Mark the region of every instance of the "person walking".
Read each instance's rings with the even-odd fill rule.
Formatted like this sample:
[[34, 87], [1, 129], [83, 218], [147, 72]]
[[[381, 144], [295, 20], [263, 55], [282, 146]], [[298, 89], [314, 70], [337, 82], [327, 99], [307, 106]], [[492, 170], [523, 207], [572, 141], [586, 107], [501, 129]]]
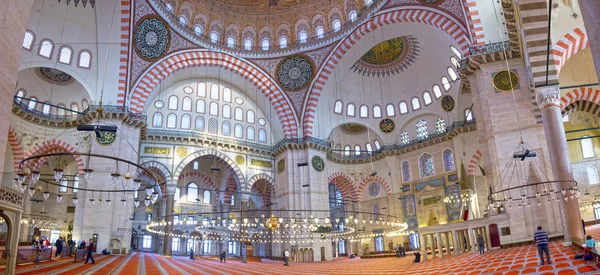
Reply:
[[95, 261], [92, 256], [92, 252], [94, 248], [94, 244], [92, 239], [89, 239], [89, 244], [87, 248], [88, 249], [87, 256], [85, 263], [86, 265], [90, 259], [91, 260], [93, 265], [94, 263], [95, 265]]
[[221, 260], [221, 262], [227, 263], [226, 262], [226, 250], [223, 250], [223, 251], [220, 256]]
[[59, 257], [59, 254], [62, 258], [62, 250], [63, 246], [62, 237], [60, 237], [56, 240], [55, 245], [56, 247], [55, 258]]
[[40, 263], [42, 251], [40, 247], [37, 247], [36, 250], [35, 261], [36, 259], [36, 266], [39, 267], [40, 265]]
[[477, 242], [479, 249], [480, 254], [484, 254], [485, 248], [485, 240], [481, 233], [479, 234], [477, 238]]
[[537, 226], [537, 230], [534, 234], [534, 239], [536, 243], [538, 252], [542, 266], [543, 265], [545, 264], [543, 256], [543, 253], [547, 254], [546, 255], [548, 264], [552, 263], [550, 258], [548, 242], [549, 239], [547, 233], [543, 231], [541, 226]]
[[284, 252], [284, 264], [285, 266], [289, 266], [289, 260], [290, 254], [288, 250], [286, 249]]

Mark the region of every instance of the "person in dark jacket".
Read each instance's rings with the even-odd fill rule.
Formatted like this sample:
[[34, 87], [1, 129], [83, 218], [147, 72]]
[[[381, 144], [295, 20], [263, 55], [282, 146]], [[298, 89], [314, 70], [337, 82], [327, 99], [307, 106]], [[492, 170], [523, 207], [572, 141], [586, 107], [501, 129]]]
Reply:
[[56, 248], [55, 257], [59, 257], [59, 254], [62, 258], [62, 254], [63, 244], [62, 237], [60, 237], [56, 240], [55, 244]]
[[221, 262], [225, 262], [226, 264], [226, 252], [225, 250], [220, 254], [220, 258]]
[[83, 263], [87, 264], [89, 260], [91, 260], [93, 265], [94, 263], [95, 265], [95, 261], [92, 256], [92, 252], [94, 249], [94, 244], [92, 239], [89, 239], [89, 244], [87, 248], [88, 249], [87, 253], [87, 257], [85, 262]]
[[481, 233], [479, 234], [477, 238], [477, 243], [479, 248], [480, 254], [484, 254], [485, 248], [485, 240]]

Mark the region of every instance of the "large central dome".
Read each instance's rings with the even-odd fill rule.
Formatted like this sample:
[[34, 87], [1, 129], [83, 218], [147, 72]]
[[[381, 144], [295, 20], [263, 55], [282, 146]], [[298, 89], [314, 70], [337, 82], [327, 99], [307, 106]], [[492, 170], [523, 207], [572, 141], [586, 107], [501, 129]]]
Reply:
[[342, 7], [345, 1], [340, 0], [278, 0], [237, 0], [231, 1], [217, 0], [213, 1], [205, 0], [196, 0], [191, 2], [201, 10], [207, 11], [213, 14], [223, 14], [223, 11], [226, 15], [237, 14], [243, 14], [253, 16], [267, 15], [292, 16], [297, 16], [301, 15], [308, 16], [320, 12], [325, 12], [335, 6]]

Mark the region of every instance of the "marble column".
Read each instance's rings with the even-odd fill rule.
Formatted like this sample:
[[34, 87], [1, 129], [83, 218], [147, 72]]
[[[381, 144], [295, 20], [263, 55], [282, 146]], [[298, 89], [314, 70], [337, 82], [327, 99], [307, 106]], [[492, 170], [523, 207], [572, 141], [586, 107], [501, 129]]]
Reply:
[[587, 34], [590, 45], [591, 51], [591, 55], [594, 61], [596, 73], [600, 80], [600, 1], [596, 0], [579, 0], [579, 4]]
[[421, 251], [422, 259], [423, 261], [427, 260], [427, 248], [426, 239], [426, 235], [420, 235], [420, 246], [422, 253]]
[[[571, 164], [561, 112], [560, 105], [560, 93], [558, 85], [536, 88], [536, 99], [540, 107], [542, 113], [542, 117], [549, 155], [547, 158], [550, 159], [553, 179], [562, 182], [557, 184], [556, 189], [559, 192], [572, 186], [573, 177]], [[578, 199], [574, 197], [565, 201], [560, 193], [559, 195], [560, 201], [560, 208], [562, 219], [565, 245], [569, 245], [572, 240], [583, 240], [584, 236], [581, 221], [581, 217], [578, 205]], [[586, 8], [582, 7], [582, 10]]]
[[474, 252], [478, 249], [474, 249], [477, 247], [476, 241], [476, 237], [475, 237], [473, 228], [469, 228], [468, 231], [469, 238], [469, 242], [471, 247], [471, 252]]
[[432, 258], [436, 258], [436, 253], [435, 251], [437, 244], [435, 240], [434, 234], [430, 234], [429, 237], [431, 241], [430, 242], [430, 247], [432, 254]]
[[447, 250], [446, 253], [450, 256], [452, 252], [451, 251], [450, 247], [452, 246], [455, 250], [456, 249], [456, 245], [454, 240], [452, 238], [452, 233], [450, 232], [446, 232], [445, 234], [447, 242], [446, 249]]
[[455, 230], [456, 231], [452, 231], [452, 234], [454, 242], [454, 252], [456, 256], [460, 255], [461, 245], [462, 242], [459, 239], [459, 235], [457, 231]]
[[[172, 257], [172, 237], [168, 234], [173, 232], [173, 218], [174, 202], [175, 186], [167, 186], [166, 210], [165, 221], [166, 223], [164, 231], [165, 232], [163, 244], [163, 256], [168, 258]], [[172, 188], [174, 190], [169, 190]]]
[[[443, 246], [443, 242], [441, 237], [441, 233], [437, 232], [439, 233], [436, 233], [437, 238], [438, 242], [438, 249], [440, 258], [444, 258]], [[448, 242], [447, 239], [446, 242]], [[448, 247], [447, 244], [446, 247]]]

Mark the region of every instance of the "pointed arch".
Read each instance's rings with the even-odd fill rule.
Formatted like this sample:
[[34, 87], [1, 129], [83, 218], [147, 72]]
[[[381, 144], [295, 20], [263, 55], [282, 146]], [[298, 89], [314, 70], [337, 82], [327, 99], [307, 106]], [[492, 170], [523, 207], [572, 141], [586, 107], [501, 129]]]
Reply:
[[244, 175], [241, 170], [238, 166], [230, 157], [223, 153], [214, 149], [206, 149], [204, 150], [200, 150], [192, 153], [180, 161], [175, 170], [174, 174], [174, 178], [179, 178], [184, 168], [190, 163], [196, 159], [205, 156], [214, 156], [218, 158], [228, 165], [233, 171], [236, 177], [240, 184], [242, 192], [250, 192], [249, 188], [246, 184], [246, 180]]
[[271, 103], [280, 119], [284, 132], [285, 138], [296, 138], [298, 135], [298, 124], [292, 104], [280, 87], [265, 73], [251, 63], [243, 59], [221, 52], [214, 52], [203, 50], [186, 50], [172, 54], [157, 62], [145, 71], [136, 82], [128, 99], [128, 104], [131, 111], [138, 113], [144, 111], [145, 106], [152, 90], [166, 78], [176, 72], [186, 68], [208, 66], [225, 68], [245, 78], [258, 88]]
[[392, 195], [392, 191], [390, 186], [385, 179], [378, 175], [372, 176], [368, 175], [370, 176], [365, 177], [358, 187], [358, 201], [359, 203], [362, 199], [362, 195], [365, 187], [369, 184], [375, 182], [383, 185], [387, 195]]
[[[195, 179], [199, 180], [196, 182], [200, 183], [203, 182], [209, 185], [210, 188], [214, 190], [218, 190], [218, 187], [210, 177], [203, 174], [197, 171], [192, 171], [194, 172], [189, 172], [181, 174], [178, 178], [178, 181], [186, 179]], [[189, 182], [185, 182], [186, 185]]]
[[562, 67], [573, 56], [580, 51], [586, 48], [590, 47], [590, 45], [586, 31], [585, 27], [583, 24], [567, 33], [559, 40], [553, 45], [552, 52], [554, 56], [554, 61], [556, 68], [556, 72], [559, 73]]
[[319, 72], [315, 76], [305, 100], [302, 121], [303, 136], [311, 136], [313, 132], [313, 126], [317, 107], [320, 96], [329, 78], [333, 73], [335, 68], [340, 62], [345, 54], [362, 38], [367, 34], [383, 26], [397, 23], [408, 22], [427, 24], [444, 31], [455, 40], [461, 51], [464, 56], [468, 56], [470, 43], [468, 30], [451, 16], [444, 13], [438, 10], [427, 10], [416, 7], [405, 7], [397, 10], [380, 14], [374, 17], [357, 28], [342, 41], [337, 46], [327, 58]]
[[[27, 158], [35, 154], [41, 154], [62, 152], [77, 153], [77, 150], [67, 142], [55, 139], [47, 140], [27, 151], [24, 158]], [[77, 164], [78, 168], [78, 174], [83, 177], [84, 161], [80, 155], [74, 154], [73, 156]], [[47, 157], [43, 157], [34, 162], [29, 166], [34, 170], [38, 170], [40, 166], [46, 163]]]
[[[251, 189], [257, 191], [261, 196], [262, 201], [265, 206], [268, 206], [272, 204], [271, 198], [276, 197], [275, 187], [275, 183], [273, 179], [269, 176], [265, 174], [258, 174], [254, 176], [248, 181], [248, 185], [251, 186]], [[266, 189], [264, 193], [259, 192], [259, 191], [256, 187], [256, 183], [260, 183], [258, 182], [265, 182], [266, 186]]]
[[341, 172], [336, 172], [328, 177], [328, 182], [334, 184], [342, 194], [343, 198], [350, 198], [354, 202], [359, 201], [359, 194], [353, 183], [352, 179], [347, 175]]
[[476, 151], [469, 162], [468, 170], [467, 171], [467, 175], [468, 177], [472, 177], [475, 176], [475, 173], [478, 163], [482, 156], [482, 153], [480, 149]]
[[[172, 178], [172, 174], [170, 170], [162, 163], [155, 161], [150, 161], [140, 164], [140, 167], [141, 166], [148, 169], [155, 170], [160, 173], [162, 177], [164, 177], [165, 181], [164, 184], [161, 182], [159, 182], [160, 189], [159, 193], [160, 191], [159, 197], [163, 197], [167, 195], [168, 188], [166, 187], [174, 185], [173, 184]], [[172, 194], [176, 193], [172, 189], [173, 193]]]
[[581, 88], [573, 90], [564, 95], [560, 99], [560, 104], [561, 112], [563, 116], [567, 115], [572, 112], [577, 110], [579, 111], [583, 111], [597, 115], [600, 113], [600, 90], [598, 89], [581, 87]]
[[[232, 175], [230, 175], [227, 180], [226, 182], [226, 186], [223, 199], [223, 203], [227, 205], [230, 205], [232, 200], [232, 196], [236, 193], [238, 188], [237, 186], [237, 182], [236, 178]], [[243, 196], [238, 196], [241, 197]], [[240, 198], [243, 199], [245, 198]]]
[[20, 141], [15, 130], [14, 129], [10, 124], [9, 126], [8, 137], [8, 141], [12, 151], [14, 160], [13, 162], [13, 166], [14, 172], [19, 172], [19, 166], [20, 162], [24, 159], [24, 151]]

